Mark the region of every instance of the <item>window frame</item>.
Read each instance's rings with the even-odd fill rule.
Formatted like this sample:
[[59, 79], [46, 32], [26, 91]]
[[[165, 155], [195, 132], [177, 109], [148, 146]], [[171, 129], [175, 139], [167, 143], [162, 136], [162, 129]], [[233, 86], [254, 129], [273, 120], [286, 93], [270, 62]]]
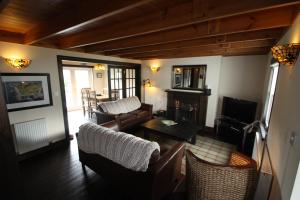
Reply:
[[[265, 99], [262, 116], [262, 120], [265, 130], [268, 131], [272, 115], [273, 108], [274, 106], [274, 102], [276, 94], [277, 85], [278, 81], [280, 65], [278, 62], [275, 62], [270, 64], [270, 68], [271, 68], [269, 75], [268, 83], [267, 92]], [[274, 74], [276, 74], [276, 77], [274, 77]], [[271, 88], [275, 87], [274, 88], [274, 89]], [[271, 100], [269, 99], [272, 98]], [[274, 82], [274, 86], [273, 84]]]

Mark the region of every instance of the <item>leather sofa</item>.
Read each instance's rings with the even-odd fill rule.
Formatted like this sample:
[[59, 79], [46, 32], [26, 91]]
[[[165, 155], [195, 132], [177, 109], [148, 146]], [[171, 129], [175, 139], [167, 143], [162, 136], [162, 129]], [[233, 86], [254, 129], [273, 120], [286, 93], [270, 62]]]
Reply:
[[153, 106], [149, 104], [147, 104], [141, 103], [138, 97], [134, 96], [132, 97], [116, 100], [117, 101], [104, 102], [100, 104], [99, 105], [96, 111], [93, 112], [95, 113], [97, 120], [97, 125], [102, 124], [106, 122], [114, 120], [116, 121], [118, 125], [120, 130], [127, 130], [139, 124], [149, 120], [152, 118], [152, 112]]
[[[100, 155], [96, 154], [86, 153], [79, 149], [79, 159], [82, 164], [84, 170], [86, 165], [95, 172], [99, 174], [104, 180], [108, 181], [116, 188], [116, 192], [121, 192], [126, 198], [134, 200], [159, 200], [172, 192], [182, 183], [183, 179], [181, 173], [181, 165], [185, 150], [185, 145], [181, 142], [177, 142], [172, 145], [160, 144], [160, 155], [153, 153], [150, 160], [149, 166], [146, 172], [139, 172], [128, 169]], [[101, 125], [117, 131], [118, 127], [115, 120]]]

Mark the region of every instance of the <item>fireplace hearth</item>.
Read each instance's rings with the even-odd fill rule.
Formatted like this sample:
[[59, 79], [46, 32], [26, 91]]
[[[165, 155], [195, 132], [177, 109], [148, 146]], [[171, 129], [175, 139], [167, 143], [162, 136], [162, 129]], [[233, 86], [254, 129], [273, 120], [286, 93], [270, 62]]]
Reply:
[[205, 126], [207, 107], [207, 102], [209, 94], [203, 93], [204, 92], [192, 91], [169, 90], [165, 90], [168, 94], [167, 99], [167, 117], [173, 120], [178, 121], [184, 121], [195, 124], [200, 125], [203, 129]]

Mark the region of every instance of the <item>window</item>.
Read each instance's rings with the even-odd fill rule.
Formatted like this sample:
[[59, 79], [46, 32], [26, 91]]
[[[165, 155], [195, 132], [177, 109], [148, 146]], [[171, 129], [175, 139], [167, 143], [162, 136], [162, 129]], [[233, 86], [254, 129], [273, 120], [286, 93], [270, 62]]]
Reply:
[[263, 121], [267, 129], [269, 126], [269, 125], [271, 114], [274, 98], [276, 86], [277, 79], [278, 75], [279, 67], [279, 63], [275, 63], [271, 65], [271, 70], [268, 87], [268, 90], [264, 107], [263, 117]]

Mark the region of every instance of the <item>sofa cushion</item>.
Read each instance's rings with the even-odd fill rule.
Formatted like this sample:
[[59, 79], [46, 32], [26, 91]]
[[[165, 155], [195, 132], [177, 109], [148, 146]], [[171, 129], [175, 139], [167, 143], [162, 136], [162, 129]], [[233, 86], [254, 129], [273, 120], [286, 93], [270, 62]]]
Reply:
[[104, 102], [100, 104], [101, 109], [106, 113], [113, 114], [127, 113], [138, 109], [141, 107], [141, 103], [138, 97], [134, 96], [133, 97], [123, 98], [125, 99], [120, 99], [116, 101]]
[[118, 101], [123, 108], [126, 112], [126, 113], [139, 109], [141, 107], [141, 103], [139, 99], [137, 98], [139, 97], [133, 96], [131, 97], [130, 97], [118, 100]]

